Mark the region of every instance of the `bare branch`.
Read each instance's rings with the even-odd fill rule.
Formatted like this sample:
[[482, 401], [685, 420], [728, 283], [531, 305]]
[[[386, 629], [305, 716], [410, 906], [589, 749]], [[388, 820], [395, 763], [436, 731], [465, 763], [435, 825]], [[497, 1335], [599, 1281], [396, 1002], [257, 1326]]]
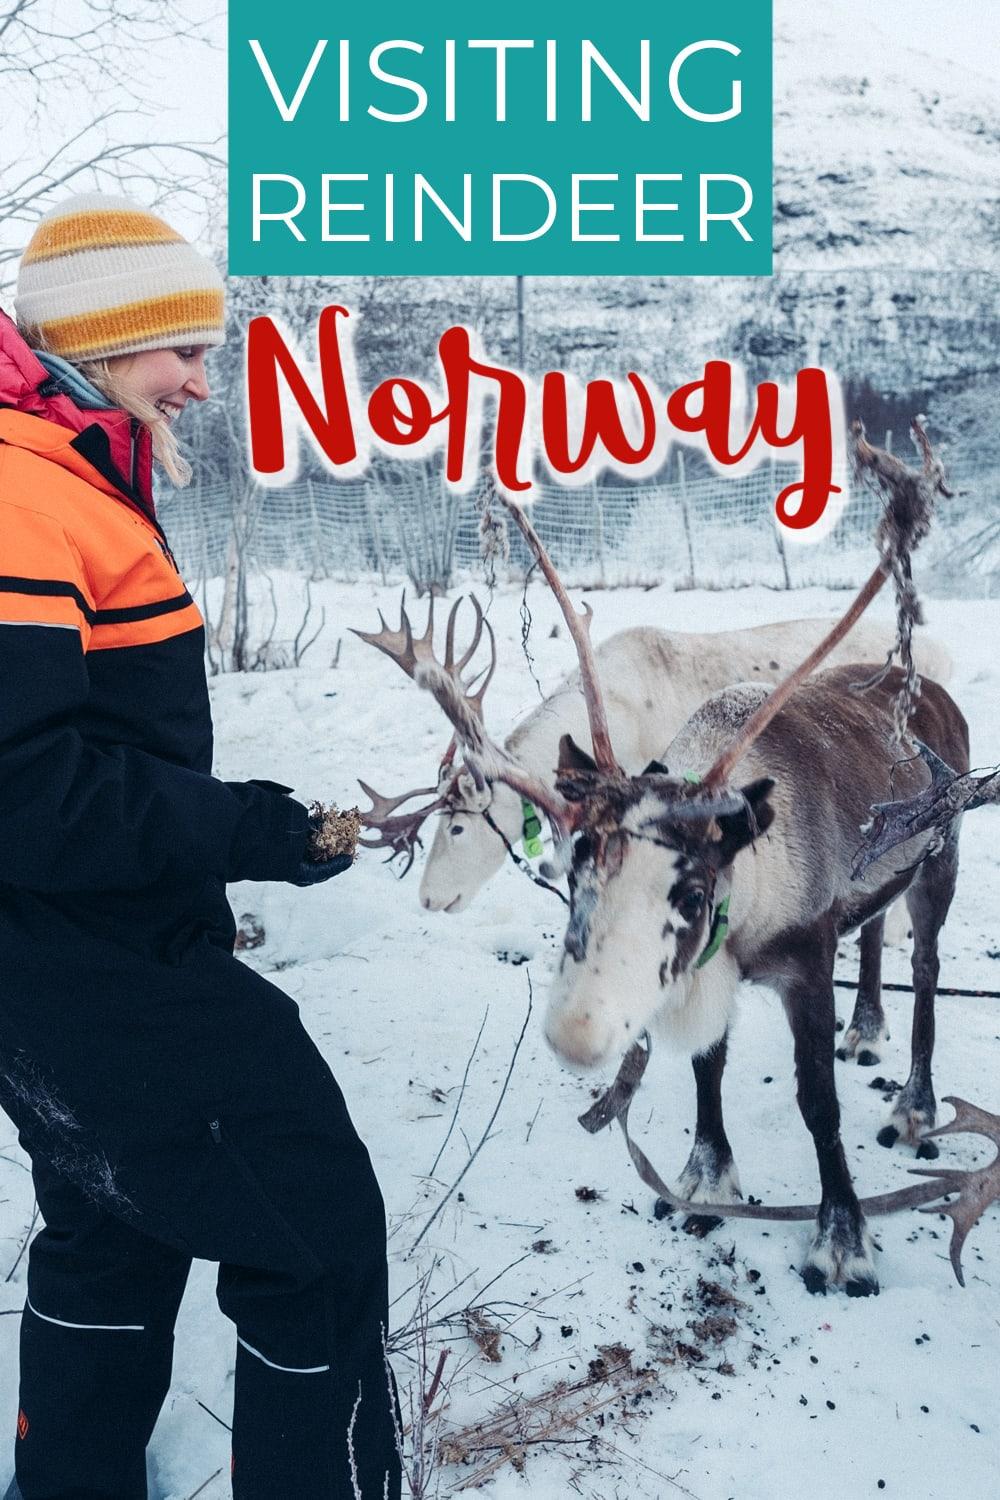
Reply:
[[525, 970], [528, 987], [528, 1000], [524, 1022], [514, 1047], [510, 1063], [496, 1103], [478, 1142], [458, 1176], [426, 1222], [410, 1249], [409, 1255], [415, 1251], [459, 1187], [487, 1141], [505, 1097], [532, 1013], [533, 1005], [533, 988], [529, 966]]

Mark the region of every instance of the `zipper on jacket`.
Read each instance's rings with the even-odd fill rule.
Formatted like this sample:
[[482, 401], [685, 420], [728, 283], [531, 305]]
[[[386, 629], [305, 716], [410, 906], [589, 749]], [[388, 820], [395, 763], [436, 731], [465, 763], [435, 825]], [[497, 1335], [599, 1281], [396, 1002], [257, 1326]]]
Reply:
[[218, 1119], [214, 1119], [209, 1122], [208, 1127], [212, 1137], [213, 1142], [217, 1145], [221, 1144], [222, 1138], [220, 1123]]

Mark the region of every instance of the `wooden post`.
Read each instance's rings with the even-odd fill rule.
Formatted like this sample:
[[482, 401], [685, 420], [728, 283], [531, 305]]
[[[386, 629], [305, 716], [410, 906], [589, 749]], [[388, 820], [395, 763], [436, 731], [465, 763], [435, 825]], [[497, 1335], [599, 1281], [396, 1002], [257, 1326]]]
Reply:
[[677, 458], [681, 511], [689, 564], [688, 573], [688, 586], [694, 589], [696, 583], [694, 555], [687, 496], [685, 458], [682, 448], [677, 448]]
[[[790, 590], [792, 586], [786, 551], [781, 523], [775, 518], [775, 534], [777, 548], [782, 566], [785, 590]], [[770, 485], [772, 501], [776, 498], [776, 464], [772, 454], [770, 461]]]

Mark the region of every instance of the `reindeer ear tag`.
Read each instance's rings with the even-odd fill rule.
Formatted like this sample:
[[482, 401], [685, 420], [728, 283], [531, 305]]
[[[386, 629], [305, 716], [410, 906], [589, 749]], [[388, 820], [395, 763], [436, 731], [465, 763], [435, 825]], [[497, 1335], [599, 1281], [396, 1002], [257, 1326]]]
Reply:
[[708, 945], [700, 956], [695, 965], [697, 969], [704, 967], [719, 951], [727, 939], [729, 930], [729, 918], [730, 896], [725, 896], [716, 909], [711, 929]]
[[537, 811], [529, 798], [521, 797], [523, 818], [522, 831], [523, 848], [525, 855], [530, 859], [541, 857], [543, 851], [543, 845], [541, 837], [542, 825]]

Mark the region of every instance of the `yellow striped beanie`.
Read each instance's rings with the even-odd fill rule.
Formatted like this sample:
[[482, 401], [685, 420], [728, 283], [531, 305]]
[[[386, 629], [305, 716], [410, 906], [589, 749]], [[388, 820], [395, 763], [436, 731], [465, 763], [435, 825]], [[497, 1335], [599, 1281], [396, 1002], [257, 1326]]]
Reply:
[[158, 216], [127, 199], [99, 193], [75, 195], [39, 221], [21, 260], [14, 306], [19, 323], [40, 330], [47, 349], [73, 362], [188, 344], [214, 346], [224, 343], [224, 288], [217, 268]]

